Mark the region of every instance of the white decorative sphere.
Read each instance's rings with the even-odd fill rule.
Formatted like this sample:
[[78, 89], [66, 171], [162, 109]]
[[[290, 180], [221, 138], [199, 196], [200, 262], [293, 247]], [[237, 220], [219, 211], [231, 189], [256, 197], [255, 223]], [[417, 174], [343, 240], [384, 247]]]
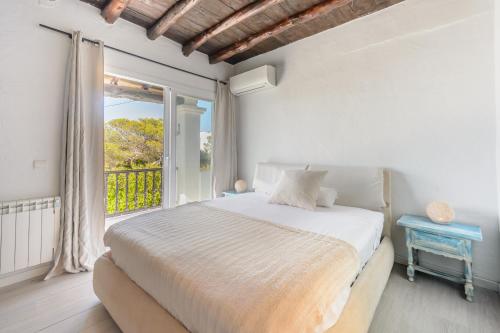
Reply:
[[455, 217], [455, 212], [447, 203], [443, 202], [438, 202], [434, 201], [427, 205], [426, 210], [427, 215], [433, 222], [441, 224], [448, 224], [452, 222]]
[[236, 192], [239, 193], [245, 192], [247, 189], [247, 182], [244, 180], [241, 179], [236, 181], [234, 187]]

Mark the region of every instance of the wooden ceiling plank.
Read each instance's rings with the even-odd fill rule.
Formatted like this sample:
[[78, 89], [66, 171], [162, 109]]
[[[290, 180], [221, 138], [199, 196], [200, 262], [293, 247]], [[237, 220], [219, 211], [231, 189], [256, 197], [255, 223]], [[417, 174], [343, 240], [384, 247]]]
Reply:
[[184, 15], [197, 4], [203, 0], [182, 0], [178, 1], [166, 11], [162, 17], [150, 28], [147, 31], [147, 35], [149, 39], [154, 40], [165, 33], [169, 28], [173, 25]]
[[149, 27], [161, 17], [171, 6], [175, 4], [176, 0], [131, 0], [129, 5], [125, 11], [133, 10], [141, 15], [149, 17], [152, 22], [148, 27]]
[[127, 7], [129, 4], [130, 0], [112, 0], [108, 2], [108, 3], [102, 10], [100, 15], [104, 18], [107, 23], [112, 24], [119, 18], [122, 13]]
[[275, 36], [297, 25], [305, 23], [315, 18], [328, 13], [334, 9], [352, 3], [352, 0], [326, 0], [304, 11], [283, 20], [271, 27], [249, 37], [228, 47], [221, 50], [210, 56], [210, 63], [213, 64], [223, 61], [247, 50], [251, 48], [265, 40]]
[[183, 46], [182, 51], [185, 56], [189, 55], [213, 37], [240, 23], [250, 17], [265, 10], [270, 7], [283, 1], [284, 0], [258, 0], [238, 10], [220, 22], [209, 28], [195, 37]]
[[217, 0], [222, 3], [227, 7], [232, 9], [232, 11], [236, 11], [251, 3], [255, 1], [256, 0]]
[[122, 13], [120, 17], [123, 19], [140, 26], [146, 29], [154, 23], [154, 20], [149, 17], [146, 16], [133, 10], [129, 7]]

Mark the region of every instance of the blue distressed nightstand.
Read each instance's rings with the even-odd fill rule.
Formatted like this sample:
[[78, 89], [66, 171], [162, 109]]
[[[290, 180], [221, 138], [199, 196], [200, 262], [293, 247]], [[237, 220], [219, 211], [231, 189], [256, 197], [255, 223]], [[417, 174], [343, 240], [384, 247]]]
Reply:
[[224, 197], [229, 197], [241, 194], [248, 193], [246, 192], [237, 192], [233, 190], [229, 190], [227, 191], [223, 191]]
[[[397, 225], [404, 227], [406, 234], [406, 243], [408, 250], [408, 262], [407, 273], [409, 281], [414, 281], [415, 270], [436, 276], [460, 283], [464, 283], [465, 294], [468, 301], [472, 301], [473, 296], [472, 273], [472, 241], [482, 241], [482, 235], [480, 227], [455, 223], [445, 225], [433, 223], [431, 220], [425, 217], [412, 215], [404, 215], [397, 221]], [[464, 278], [433, 270], [420, 266], [418, 260], [418, 250], [464, 261]]]

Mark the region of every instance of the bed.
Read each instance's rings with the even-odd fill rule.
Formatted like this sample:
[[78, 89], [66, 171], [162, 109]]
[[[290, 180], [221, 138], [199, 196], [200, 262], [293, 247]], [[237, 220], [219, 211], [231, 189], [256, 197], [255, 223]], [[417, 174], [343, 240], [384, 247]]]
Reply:
[[[332, 236], [351, 245], [359, 255], [359, 260], [355, 278], [348, 288], [343, 287], [329, 308], [329, 323], [313, 331], [333, 333], [338, 332], [367, 332], [379, 300], [387, 282], [394, 260], [394, 251], [390, 236], [390, 231], [392, 222], [390, 204], [390, 173], [378, 168], [358, 168], [312, 165], [310, 169], [329, 170], [328, 174], [324, 181], [327, 185], [335, 187], [340, 193], [338, 204], [331, 208], [318, 208], [313, 212], [287, 206], [268, 204], [265, 190], [206, 202], [199, 207], [205, 215], [227, 212], [233, 218], [237, 215], [257, 221], [269, 221], [274, 226], [299, 230], [315, 235]], [[111, 252], [100, 258], [95, 264], [94, 277], [94, 290], [123, 332], [189, 332], [181, 322], [186, 323], [182, 315], [176, 312], [173, 316], [165, 308], [171, 308], [172, 301], [176, 296], [176, 289], [154, 289], [163, 287], [165, 276], [149, 268], [148, 264], [158, 259], [147, 249], [121, 246], [119, 242], [112, 243]], [[268, 163], [257, 164], [254, 180], [254, 187], [261, 189], [267, 184], [275, 182], [278, 174], [284, 169], [305, 168], [305, 165], [291, 165]], [[160, 217], [157, 212], [144, 216], [131, 231], [142, 228]], [[158, 245], [166, 240], [158, 237]], [[211, 331], [219, 331], [216, 327]], [[182, 318], [179, 322], [176, 318]]]

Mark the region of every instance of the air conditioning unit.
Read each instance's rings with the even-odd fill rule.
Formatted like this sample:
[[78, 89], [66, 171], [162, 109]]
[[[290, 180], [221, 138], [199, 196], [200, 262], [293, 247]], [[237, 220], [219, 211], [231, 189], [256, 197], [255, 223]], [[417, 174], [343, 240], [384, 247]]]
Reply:
[[264, 90], [276, 86], [276, 70], [274, 66], [268, 65], [263, 66], [240, 74], [230, 78], [230, 89], [233, 94], [237, 96]]

